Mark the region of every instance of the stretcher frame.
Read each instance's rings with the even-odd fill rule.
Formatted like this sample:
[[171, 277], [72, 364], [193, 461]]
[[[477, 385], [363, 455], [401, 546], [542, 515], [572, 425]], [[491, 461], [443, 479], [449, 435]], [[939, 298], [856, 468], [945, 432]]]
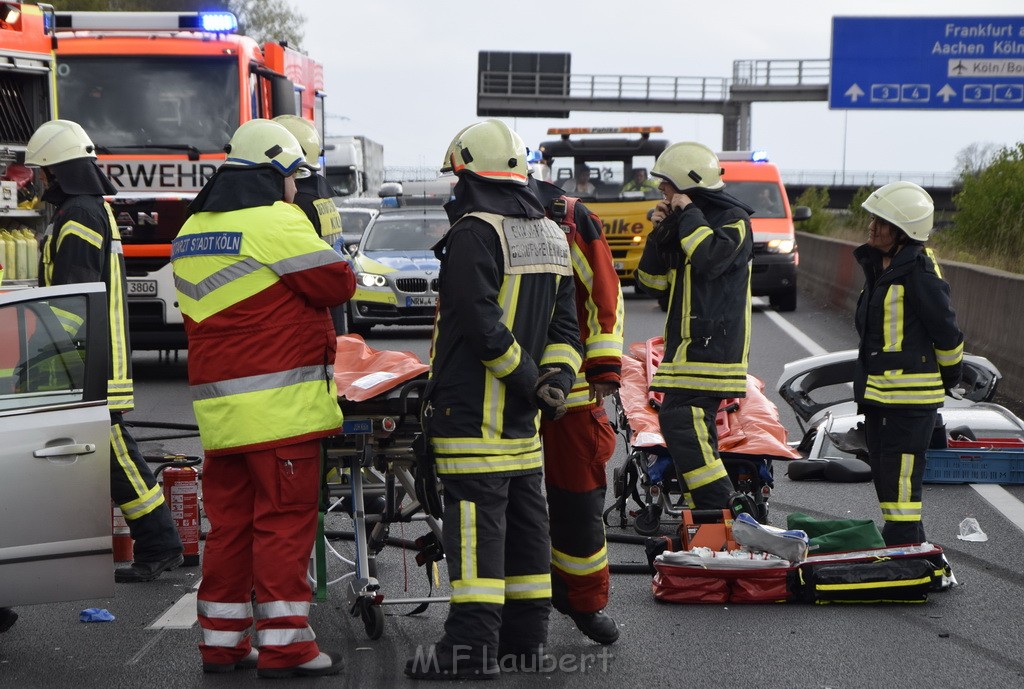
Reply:
[[[319, 600], [326, 600], [328, 586], [343, 585], [350, 615], [361, 618], [370, 640], [380, 639], [384, 626], [383, 605], [415, 605], [417, 613], [430, 604], [449, 602], [448, 596], [386, 597], [382, 591], [377, 575], [376, 557], [386, 544], [390, 524], [424, 522], [438, 547], [423, 565], [440, 559], [441, 520], [428, 514], [417, 497], [414, 472], [417, 460], [413, 445], [422, 431], [419, 419], [420, 393], [425, 385], [425, 376], [419, 376], [365, 401], [355, 402], [339, 399], [345, 418], [342, 435], [330, 438], [326, 444], [324, 467], [324, 504], [320, 516], [320, 530], [310, 564], [309, 578]], [[324, 520], [328, 513], [351, 510], [355, 556], [350, 559], [334, 548], [323, 533]], [[327, 577], [327, 554], [352, 569], [331, 581]], [[380, 513], [366, 513], [367, 498], [384, 497], [384, 510]]]
[[[685, 511], [694, 509], [686, 500], [660, 430], [658, 412], [663, 396], [648, 387], [662, 358], [663, 338], [657, 337], [630, 345], [622, 360], [622, 385], [613, 397], [615, 428], [625, 442], [626, 458], [622, 465], [613, 469], [613, 493], [615, 500], [603, 515], [606, 526], [627, 527], [627, 516], [633, 518], [633, 526], [639, 535], [652, 536], [659, 532], [663, 515], [681, 524]], [[778, 417], [777, 408], [763, 395], [763, 382], [747, 374], [746, 397], [723, 399], [716, 418], [719, 441], [719, 454], [736, 489], [752, 498], [758, 521], [767, 523], [769, 497], [774, 483], [773, 460], [789, 460], [801, 457], [786, 441], [786, 432]], [[667, 457], [669, 466], [660, 478], [652, 478], [654, 465]], [[630, 499], [636, 503], [638, 510], [629, 510]], [[617, 525], [610, 517], [618, 510]], [[679, 494], [677, 500], [672, 497], [673, 486]]]

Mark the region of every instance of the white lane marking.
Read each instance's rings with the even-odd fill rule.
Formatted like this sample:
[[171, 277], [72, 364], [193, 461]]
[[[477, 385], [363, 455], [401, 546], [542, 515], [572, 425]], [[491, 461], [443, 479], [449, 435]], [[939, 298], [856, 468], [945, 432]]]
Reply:
[[1020, 530], [1024, 532], [1024, 504], [998, 484], [971, 484], [972, 488], [977, 492], [1010, 522]]
[[818, 355], [827, 354], [828, 350], [824, 349], [808, 336], [772, 309], [766, 309], [761, 312], [765, 315], [782, 330], [812, 355]]
[[[999, 485], [993, 484], [971, 484], [972, 488], [977, 492], [1010, 522], [1020, 530], [1024, 532], [1024, 504]], [[808, 336], [790, 323], [783, 317], [773, 310], [765, 309], [763, 313], [781, 329], [813, 355], [829, 353]]]
[[[193, 590], [185, 594], [147, 627], [147, 629], [188, 629], [197, 623], [196, 613], [197, 591]], [[192, 589], [197, 589], [199, 585], [198, 580]]]
[[148, 652], [152, 648], [158, 644], [162, 639], [164, 634], [163, 630], [160, 631], [148, 640], [132, 658], [130, 658], [126, 664], [130, 666], [138, 664]]

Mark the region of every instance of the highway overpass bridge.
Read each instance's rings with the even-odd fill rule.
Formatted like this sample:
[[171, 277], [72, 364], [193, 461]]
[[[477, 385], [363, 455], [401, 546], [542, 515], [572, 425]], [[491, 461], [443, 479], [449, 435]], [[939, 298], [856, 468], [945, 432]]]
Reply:
[[[828, 101], [830, 59], [760, 60], [735, 60], [732, 78], [710, 77], [627, 76], [571, 74], [568, 53], [479, 52], [477, 114], [483, 116], [538, 117], [566, 117], [573, 111], [719, 114], [723, 116], [723, 137], [721, 150], [751, 150], [751, 103], [758, 102]], [[902, 178], [927, 188], [940, 210], [951, 210], [955, 178], [949, 174], [915, 173], [855, 173], [844, 171], [781, 171], [792, 202], [809, 187], [828, 187], [831, 208], [845, 209], [861, 187], [876, 187]]]

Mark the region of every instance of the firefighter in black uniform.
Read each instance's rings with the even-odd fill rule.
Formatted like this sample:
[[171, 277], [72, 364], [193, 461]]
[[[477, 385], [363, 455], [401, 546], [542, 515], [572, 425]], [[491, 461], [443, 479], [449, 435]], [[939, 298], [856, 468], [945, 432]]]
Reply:
[[707, 147], [695, 142], [680, 142], [668, 147], [658, 158], [651, 174], [661, 180], [659, 188], [664, 196], [652, 215], [655, 227], [647, 241], [636, 273], [640, 286], [656, 297], [669, 296], [663, 359], [651, 383], [651, 389], [665, 393], [659, 415], [661, 431], [676, 468], [677, 477], [696, 508], [754, 512], [751, 498], [736, 493], [718, 451], [716, 417], [722, 398], [745, 397], [751, 314], [750, 276], [753, 245], [749, 214], [753, 210], [723, 191], [722, 171], [717, 156]]
[[[300, 143], [307, 166], [314, 173], [307, 177], [296, 179], [296, 193], [293, 203], [303, 211], [321, 237], [333, 248], [348, 259], [348, 253], [344, 245], [342, 221], [336, 205], [333, 200], [331, 187], [321, 172], [322, 143], [314, 123], [297, 115], [282, 115], [272, 119], [287, 129]], [[337, 335], [348, 334], [346, 307], [342, 305], [331, 309], [332, 317]]]
[[[95, 147], [82, 127], [73, 121], [55, 120], [40, 125], [27, 144], [25, 164], [41, 166], [48, 186], [42, 199], [57, 208], [42, 244], [38, 277], [40, 286], [96, 282], [105, 282], [108, 296], [110, 343], [108, 382], [108, 405], [111, 412], [111, 495], [124, 515], [134, 542], [133, 564], [115, 570], [115, 582], [146, 582], [183, 563], [182, 544], [163, 493], [131, 434], [124, 426], [122, 415], [134, 407], [131, 355], [127, 320], [126, 281], [120, 237], [111, 209], [102, 196], [116, 194], [115, 188], [95, 163]], [[74, 336], [83, 320], [71, 311], [57, 314], [66, 330]]]
[[443, 638], [434, 646], [419, 649], [405, 667], [409, 677], [425, 679], [489, 678], [500, 669], [528, 669], [542, 656], [551, 604], [550, 545], [545, 500], [542, 491], [542, 461], [538, 409], [553, 418], [564, 414], [566, 398], [582, 360], [569, 249], [564, 232], [545, 215], [543, 206], [529, 188], [526, 145], [503, 122], [490, 120], [467, 127], [454, 138], [442, 170], [452, 170], [458, 177], [453, 199], [446, 206], [452, 226], [435, 248], [440, 260], [439, 308], [433, 336], [430, 379], [425, 394], [424, 425], [445, 491], [443, 544], [453, 591]]
[[865, 284], [854, 315], [860, 342], [854, 385], [855, 398], [865, 418], [865, 432], [872, 475], [884, 522], [882, 536], [888, 545], [917, 544], [926, 541], [922, 520], [922, 483], [927, 451], [946, 392], [954, 389], [960, 382], [964, 340], [950, 302], [949, 288], [931, 251], [923, 247], [933, 226], [934, 203], [926, 191], [914, 183], [898, 181], [876, 189], [861, 206], [872, 215], [867, 243], [858, 247], [853, 254], [865, 271]]

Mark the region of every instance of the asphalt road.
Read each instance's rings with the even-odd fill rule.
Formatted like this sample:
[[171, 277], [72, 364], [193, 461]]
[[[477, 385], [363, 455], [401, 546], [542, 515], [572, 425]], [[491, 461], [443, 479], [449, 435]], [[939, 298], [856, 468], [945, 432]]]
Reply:
[[[562, 668], [542, 675], [504, 675], [497, 681], [508, 687], [571, 686], [605, 689], [649, 684], [678, 687], [948, 687], [1023, 686], [1024, 542], [1023, 530], [971, 485], [926, 485], [924, 500], [928, 535], [945, 548], [961, 585], [917, 605], [674, 605], [655, 602], [648, 574], [614, 574], [609, 612], [623, 625], [620, 641], [604, 651], [580, 635], [567, 618], [552, 614], [549, 647]], [[256, 681], [252, 671], [207, 677], [200, 671], [192, 596], [200, 575], [198, 568], [180, 568], [147, 585], [117, 584], [114, 598], [20, 608], [18, 625], [0, 637], [0, 687], [243, 687]], [[368, 641], [362, 622], [350, 615], [341, 583], [329, 588], [328, 600], [314, 606], [310, 621], [323, 648], [341, 648], [347, 656], [347, 671], [331, 679], [291, 680], [291, 686], [388, 687], [407, 683], [401, 668], [418, 646], [440, 638], [446, 607], [431, 604], [423, 614], [408, 616], [413, 606], [386, 606], [385, 632], [378, 641]], [[767, 382], [770, 398], [782, 405], [772, 388], [785, 362], [819, 351], [855, 347], [854, 327], [845, 315], [818, 309], [805, 298], [795, 314], [777, 314], [760, 305], [754, 309], [750, 372]], [[798, 511], [819, 517], [869, 517], [881, 521], [871, 485], [792, 482], [777, 465], [770, 521], [783, 525], [786, 513]], [[185, 380], [185, 360], [159, 360], [155, 352], [135, 356], [138, 407], [128, 420], [193, 423]], [[431, 591], [424, 571], [416, 566], [411, 553], [390, 545], [379, 556], [378, 575], [387, 598], [447, 594], [445, 567], [439, 569], [441, 589]], [[627, 297], [627, 343], [660, 334], [663, 316], [652, 301]], [[371, 334], [371, 346], [412, 351], [426, 357], [428, 330], [399, 328]], [[958, 524], [967, 516], [975, 517], [990, 538], [984, 544], [957, 540]], [[612, 542], [609, 552], [614, 563], [641, 563], [646, 559], [639, 545]], [[148, 451], [201, 452], [196, 439], [146, 441]], [[1023, 509], [1024, 486], [983, 487], [1010, 508]], [[79, 610], [91, 607], [106, 608], [118, 618], [113, 623], [79, 623]], [[422, 524], [392, 526], [391, 536], [410, 539], [426, 530]], [[789, 408], [779, 407], [792, 441], [800, 431]], [[351, 569], [332, 557], [329, 575], [338, 577]], [[331, 529], [349, 530], [351, 523], [344, 515], [332, 518]], [[625, 461], [622, 441], [608, 471]], [[351, 554], [351, 543], [335, 543], [341, 554]], [[139, 428], [140, 439], [165, 432]], [[609, 528], [610, 538], [635, 531]]]

